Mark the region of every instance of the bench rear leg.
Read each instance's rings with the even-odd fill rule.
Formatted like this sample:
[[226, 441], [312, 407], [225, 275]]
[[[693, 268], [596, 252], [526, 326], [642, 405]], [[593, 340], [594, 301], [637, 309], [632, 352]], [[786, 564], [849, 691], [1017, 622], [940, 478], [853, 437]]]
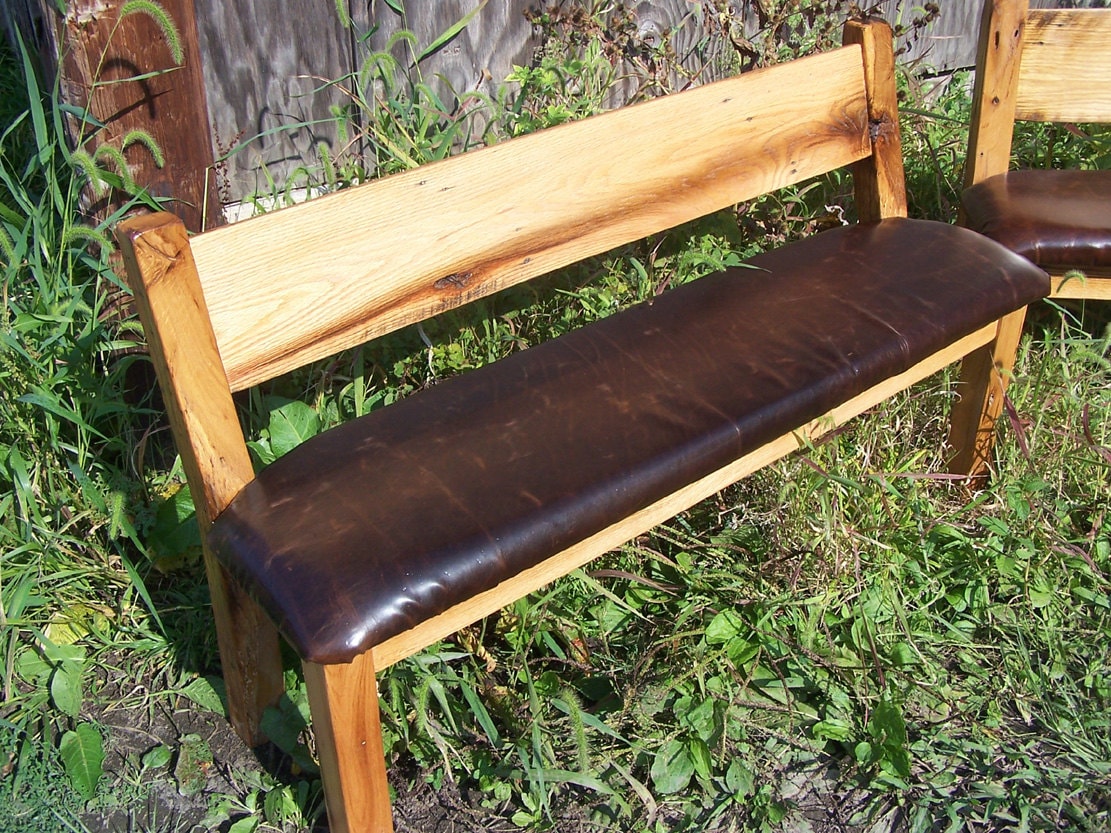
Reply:
[[305, 661], [304, 669], [318, 756], [320, 762], [331, 833], [392, 833], [393, 826], [381, 728], [375, 667], [369, 650], [348, 664], [321, 665]]
[[223, 568], [206, 553], [205, 562], [227, 695], [229, 718], [237, 734], [250, 746], [258, 746], [267, 740], [260, 727], [264, 709], [277, 703], [284, 691], [283, 671], [278, 633], [269, 618], [245, 592], [228, 578]]
[[953, 407], [950, 422], [949, 445], [953, 453], [949, 466], [950, 473], [967, 475], [977, 482], [982, 482], [988, 475], [992, 464], [996, 424], [1002, 412], [1005, 392], [1013, 369], [1026, 311], [1023, 307], [1000, 320], [996, 339], [969, 355], [962, 362], [958, 390], [960, 397]]

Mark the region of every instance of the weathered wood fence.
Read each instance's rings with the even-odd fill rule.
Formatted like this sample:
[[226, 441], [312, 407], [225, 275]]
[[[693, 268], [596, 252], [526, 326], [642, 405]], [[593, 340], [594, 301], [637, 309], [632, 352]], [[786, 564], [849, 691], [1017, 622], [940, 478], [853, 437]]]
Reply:
[[[121, 85], [98, 89], [94, 110], [104, 121], [113, 116], [106, 138], [118, 137], [133, 126], [151, 126], [166, 151], [167, 166], [159, 170], [137, 158], [138, 175], [156, 194], [177, 196], [191, 228], [218, 221], [218, 208], [285, 181], [299, 166], [314, 163], [318, 143], [335, 148], [338, 130], [331, 108], [347, 103], [343, 88], [326, 82], [350, 76], [373, 51], [383, 49], [391, 35], [404, 28], [414, 33], [419, 44], [430, 44], [457, 22], [472, 15], [465, 29], [421, 65], [424, 76], [455, 92], [476, 90], [493, 96], [514, 65], [529, 65], [541, 39], [524, 12], [597, 6], [589, 0], [409, 0], [402, 15], [398, 0], [346, 0], [347, 26], [329, 0], [163, 0], [162, 4], [181, 29], [186, 59], [182, 70], [145, 79], [140, 85]], [[56, 65], [59, 52], [64, 53], [62, 97], [82, 105], [88, 100], [90, 83], [124, 0], [70, 0], [63, 16], [51, 0], [3, 0], [4, 23], [10, 35], [18, 28], [37, 47], [47, 68]], [[652, 47], [667, 39], [674, 52], [704, 79], [712, 77], [714, 52], [723, 48], [723, 32], [746, 38], [759, 24], [756, 1], [625, 0], [638, 39]], [[981, 0], [937, 0], [937, 13], [930, 25], [905, 35], [903, 58], [944, 70], [973, 64]], [[155, 71], [172, 65], [160, 31], [140, 14], [115, 33], [100, 70], [102, 78]], [[925, 4], [915, 0], [880, 0], [869, 6], [894, 23], [909, 23]], [[1109, 0], [1037, 0], [1032, 5], [1107, 5]]]

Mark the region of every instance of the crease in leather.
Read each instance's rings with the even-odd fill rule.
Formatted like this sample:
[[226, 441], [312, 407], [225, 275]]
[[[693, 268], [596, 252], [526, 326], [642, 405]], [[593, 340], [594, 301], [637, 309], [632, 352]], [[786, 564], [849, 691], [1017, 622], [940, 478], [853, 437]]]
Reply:
[[309, 440], [262, 471], [215, 521], [208, 539], [212, 552], [265, 608], [303, 659], [323, 663], [342, 662], [537, 563], [814, 418], [997, 318], [1048, 294], [1048, 277], [1021, 257], [966, 229], [925, 221], [895, 219], [825, 232], [752, 259], [757, 269], [735, 268], [677, 287], [646, 303], [430, 388]]
[[1023, 170], [1009, 172], [991, 177], [965, 190], [962, 196], [966, 227], [986, 235], [1041, 266], [1058, 269], [1111, 268], [1111, 170]]

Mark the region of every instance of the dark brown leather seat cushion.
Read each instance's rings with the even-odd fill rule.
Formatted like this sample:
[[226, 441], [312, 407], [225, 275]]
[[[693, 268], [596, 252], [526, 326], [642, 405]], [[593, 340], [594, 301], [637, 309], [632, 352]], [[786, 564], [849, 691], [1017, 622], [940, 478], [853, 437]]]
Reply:
[[962, 198], [967, 227], [988, 236], [1045, 268], [1058, 269], [1111, 268], [1111, 171], [1062, 170], [1025, 170], [1010, 172], [992, 177], [966, 190]]
[[1006, 249], [965, 229], [925, 221], [889, 220], [879, 224], [838, 228], [754, 259], [755, 269], [732, 269], [675, 289], [654, 300], [424, 391], [309, 441], [261, 472], [215, 523], [210, 539], [215, 555], [261, 602], [302, 657], [317, 662], [341, 662], [532, 565], [810, 420], [994, 319], [1047, 294], [1047, 275]]

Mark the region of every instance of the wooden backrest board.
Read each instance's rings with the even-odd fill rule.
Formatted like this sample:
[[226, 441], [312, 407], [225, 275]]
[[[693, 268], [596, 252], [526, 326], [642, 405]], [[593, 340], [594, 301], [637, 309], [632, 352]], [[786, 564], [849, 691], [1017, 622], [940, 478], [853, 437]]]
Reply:
[[1016, 119], [1067, 122], [1111, 122], [1111, 9], [1051, 9], [1028, 11], [1016, 95]]
[[871, 156], [872, 151], [861, 46], [853, 45], [499, 144], [197, 236], [190, 242], [229, 385], [237, 390], [529, 278], [758, 195]]

